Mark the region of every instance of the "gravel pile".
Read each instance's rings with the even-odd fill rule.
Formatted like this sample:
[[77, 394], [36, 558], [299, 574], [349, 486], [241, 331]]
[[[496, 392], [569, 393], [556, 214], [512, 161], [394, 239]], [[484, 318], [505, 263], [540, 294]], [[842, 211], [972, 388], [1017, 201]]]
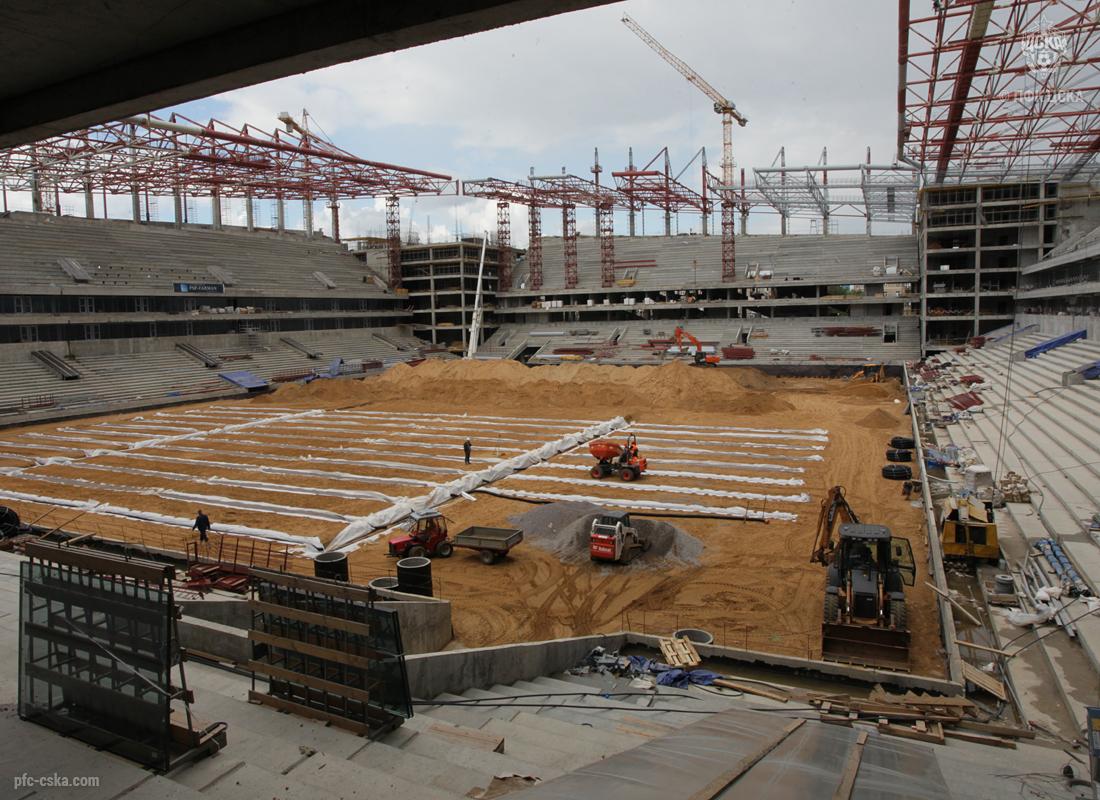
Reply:
[[[593, 519], [604, 510], [600, 506], [585, 502], [559, 502], [540, 505], [525, 513], [511, 518], [509, 522], [524, 531], [525, 542], [552, 553], [564, 563], [577, 564], [589, 561], [589, 533]], [[653, 569], [670, 564], [694, 566], [699, 564], [704, 545], [700, 540], [672, 524], [654, 519], [632, 516], [633, 525], [641, 535], [650, 541], [650, 550], [635, 556], [630, 564], [631, 568]]]

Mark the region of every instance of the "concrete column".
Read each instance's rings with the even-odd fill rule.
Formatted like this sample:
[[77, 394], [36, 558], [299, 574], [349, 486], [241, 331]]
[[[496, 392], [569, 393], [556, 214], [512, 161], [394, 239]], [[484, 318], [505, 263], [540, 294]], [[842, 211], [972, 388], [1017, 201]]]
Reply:
[[133, 221], [139, 223], [142, 221], [140, 196], [136, 186], [131, 188], [132, 214]]
[[222, 212], [221, 199], [217, 190], [212, 191], [211, 198], [212, 228], [215, 230], [222, 230]]
[[95, 219], [94, 203], [94, 199], [91, 182], [85, 182], [84, 187], [85, 209], [85, 215], [87, 219]]
[[174, 228], [181, 228], [183, 224], [183, 203], [181, 194], [179, 189], [173, 189], [174, 224]]
[[740, 235], [744, 236], [748, 234], [747, 228], [748, 218], [749, 214], [747, 210], [740, 210]]
[[40, 186], [37, 172], [32, 172], [30, 184], [32, 207], [32, 212], [40, 212], [43, 210]]
[[277, 223], [277, 231], [281, 233], [285, 231], [285, 206], [283, 198], [281, 196], [276, 199]]
[[245, 196], [246, 214], [246, 229], [250, 232], [254, 230], [253, 207], [253, 199], [250, 193]]
[[331, 208], [332, 224], [332, 238], [336, 243], [340, 243], [340, 229], [339, 208], [338, 199], [334, 196], [331, 201], [330, 210]]
[[303, 225], [306, 238], [311, 239], [313, 235], [313, 201], [311, 197], [308, 197], [303, 200]]
[[780, 235], [785, 236], [788, 234], [787, 228], [787, 220], [786, 215], [781, 212], [780, 217]]
[[664, 216], [665, 226], [665, 236], [670, 238], [672, 234], [671, 225], [671, 212], [666, 211]]

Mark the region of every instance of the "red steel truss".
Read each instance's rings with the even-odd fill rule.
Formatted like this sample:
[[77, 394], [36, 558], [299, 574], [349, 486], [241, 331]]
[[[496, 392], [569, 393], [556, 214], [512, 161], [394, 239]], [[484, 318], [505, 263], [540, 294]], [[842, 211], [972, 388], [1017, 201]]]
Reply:
[[401, 286], [401, 265], [400, 216], [399, 197], [392, 195], [386, 198], [387, 249], [389, 274], [389, 284], [391, 288], [397, 288]]
[[731, 281], [736, 279], [735, 241], [734, 234], [735, 204], [729, 200], [723, 200], [721, 204], [721, 232], [722, 248], [721, 263], [722, 269], [721, 276], [723, 281]]
[[563, 174], [530, 178], [532, 185], [545, 195], [556, 199], [563, 207], [563, 239], [565, 282], [566, 288], [575, 288], [577, 283], [576, 228], [575, 210], [577, 205], [596, 208], [599, 220], [598, 231], [601, 242], [601, 267], [604, 286], [614, 285], [614, 261], [613, 210], [616, 206], [625, 207], [629, 201], [615, 190], [574, 175]]
[[57, 136], [28, 145], [0, 150], [0, 173], [8, 189], [30, 190], [35, 182], [40, 191], [80, 192], [90, 188], [113, 194], [127, 194], [136, 189], [155, 195], [172, 193], [211, 194], [216, 190], [222, 197], [282, 198], [344, 198], [451, 194], [456, 190], [451, 176], [362, 159], [317, 136], [302, 132], [268, 131], [246, 124], [238, 129], [214, 118], [204, 125], [174, 113], [166, 119], [142, 115]]
[[498, 235], [499, 237], [500, 203], [510, 203], [526, 205], [529, 210], [529, 241], [527, 259], [531, 290], [538, 291], [542, 286], [541, 207], [563, 208], [563, 204], [555, 193], [544, 191], [530, 184], [525, 184], [494, 178], [462, 180], [461, 189], [463, 195], [498, 201]]
[[[663, 148], [658, 154], [640, 169], [629, 169], [612, 172], [619, 193], [628, 198], [635, 208], [641, 205], [651, 205], [670, 213], [691, 209], [706, 213], [710, 211], [711, 204], [704, 196], [684, 185], [672, 176], [667, 148]], [[655, 169], [654, 164], [663, 156], [664, 158], [663, 169]]]
[[1006, 180], [1022, 178], [1067, 180], [1082, 173], [1087, 178], [1100, 170], [1100, 0], [941, 0], [931, 15], [910, 8], [910, 0], [899, 0], [899, 154], [925, 167], [934, 182]]
[[511, 289], [512, 283], [512, 264], [513, 252], [511, 248], [510, 225], [510, 204], [506, 201], [497, 201], [497, 234], [498, 256], [498, 291], [507, 291]]
[[565, 285], [566, 289], [576, 288], [578, 281], [578, 275], [576, 217], [576, 206], [572, 204], [565, 204], [562, 208], [563, 254]]
[[533, 291], [539, 291], [542, 287], [542, 248], [541, 209], [537, 206], [530, 206], [529, 211], [529, 240], [527, 258], [530, 280], [530, 286]]
[[615, 285], [615, 253], [613, 233], [613, 207], [600, 205], [597, 210], [598, 234], [600, 239], [601, 259], [601, 271], [602, 287], [607, 288]]

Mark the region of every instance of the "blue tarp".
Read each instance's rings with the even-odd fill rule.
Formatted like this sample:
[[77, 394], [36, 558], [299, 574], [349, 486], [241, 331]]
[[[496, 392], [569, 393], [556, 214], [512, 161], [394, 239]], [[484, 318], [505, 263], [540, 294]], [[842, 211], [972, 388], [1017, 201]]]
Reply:
[[688, 671], [677, 668], [669, 668], [657, 673], [656, 683], [660, 685], [682, 688], [686, 687], [690, 684], [705, 685], [711, 685], [714, 681], [723, 676], [707, 670], [699, 669]]
[[233, 384], [249, 390], [265, 389], [269, 386], [268, 382], [248, 371], [242, 370], [219, 373], [219, 377]]

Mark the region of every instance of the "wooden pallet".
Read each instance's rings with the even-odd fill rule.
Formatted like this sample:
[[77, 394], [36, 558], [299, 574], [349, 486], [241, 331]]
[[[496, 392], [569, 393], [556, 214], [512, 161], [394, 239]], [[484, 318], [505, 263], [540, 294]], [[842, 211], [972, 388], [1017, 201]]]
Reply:
[[668, 665], [681, 668], [699, 666], [701, 659], [690, 639], [684, 638], [669, 638], [660, 640], [660, 648], [665, 661]]

